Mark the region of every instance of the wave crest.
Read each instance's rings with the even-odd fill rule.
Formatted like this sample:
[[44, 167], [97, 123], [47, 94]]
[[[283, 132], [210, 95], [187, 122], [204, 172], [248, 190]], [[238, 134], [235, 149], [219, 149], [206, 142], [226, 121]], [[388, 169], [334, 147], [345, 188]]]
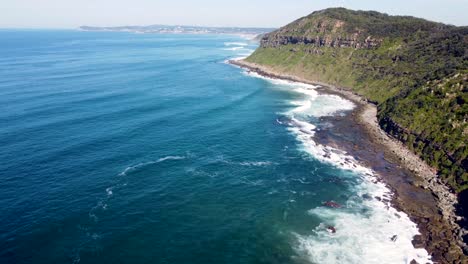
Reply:
[[243, 42], [225, 42], [224, 45], [227, 46], [247, 46], [250, 44]]
[[297, 240], [296, 249], [304, 258], [313, 263], [410, 263], [413, 259], [420, 263], [432, 263], [431, 257], [424, 248], [414, 248], [412, 242], [413, 236], [420, 234], [417, 226], [404, 212], [400, 212], [391, 206], [390, 201], [393, 195], [391, 191], [384, 183], [380, 182], [374, 171], [361, 165], [351, 156], [342, 150], [319, 144], [314, 141], [315, 125], [306, 120], [310, 117], [332, 116], [342, 111], [352, 110], [355, 106], [352, 102], [335, 95], [321, 95], [316, 90], [316, 86], [264, 77], [254, 72], [244, 71], [250, 76], [265, 79], [282, 88], [286, 88], [304, 96], [299, 100], [289, 102], [295, 107], [285, 113], [289, 121], [284, 122], [277, 120], [279, 124], [287, 125], [289, 130], [296, 138], [302, 150], [321, 162], [330, 164], [338, 168], [352, 172], [352, 176], [359, 177], [358, 183], [352, 186], [355, 196], [347, 201], [346, 205], [333, 208], [329, 208], [322, 206], [309, 210], [308, 213], [320, 218], [323, 223], [316, 228], [311, 234], [305, 235], [294, 234]]
[[389, 188], [379, 180], [374, 171], [361, 165], [352, 157], [342, 150], [319, 144], [314, 141], [312, 129], [314, 125], [306, 126], [307, 122], [297, 120], [291, 123], [289, 129], [301, 144], [301, 149], [319, 161], [330, 164], [341, 169], [351, 171], [360, 178], [360, 182], [353, 187], [358, 197], [370, 197], [367, 199], [349, 200], [345, 207], [335, 208], [320, 207], [309, 210], [309, 214], [317, 216], [324, 222], [333, 226], [337, 231], [332, 234], [325, 228], [319, 226], [315, 229], [313, 234], [306, 236], [296, 235], [298, 243], [297, 250], [302, 253], [311, 261], [315, 263], [410, 263], [413, 259], [420, 263], [431, 263], [431, 257], [425, 249], [416, 248], [411, 244], [414, 236], [420, 234], [416, 224], [411, 221], [408, 215], [393, 208], [390, 202], [393, 194]]
[[186, 158], [183, 156], [165, 156], [167, 157], [160, 158], [156, 160], [152, 161], [139, 163], [135, 165], [127, 167], [127, 168], [118, 175], [120, 176], [125, 176], [130, 172], [141, 168], [146, 166], [162, 162], [169, 160], [181, 160]]

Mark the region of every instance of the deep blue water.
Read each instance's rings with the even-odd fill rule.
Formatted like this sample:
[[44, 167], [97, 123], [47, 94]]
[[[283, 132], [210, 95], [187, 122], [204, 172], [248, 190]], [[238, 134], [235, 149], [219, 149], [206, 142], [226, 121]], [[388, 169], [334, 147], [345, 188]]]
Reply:
[[[374, 191], [357, 172], [341, 168], [311, 155], [299, 133], [279, 120], [288, 120], [301, 100], [311, 101], [310, 109], [339, 108], [339, 97], [307, 98], [305, 94], [295, 91], [293, 86], [250, 76], [240, 69], [224, 63], [226, 59], [247, 54], [257, 45], [237, 36], [197, 35], [155, 35], [66, 31], [23, 31], [1, 30], [0, 36], [0, 263], [325, 263], [330, 260], [349, 263], [366, 260], [373, 251], [368, 238], [361, 240], [362, 232], [347, 231], [335, 237], [324, 229], [324, 225], [340, 226], [341, 221], [357, 221], [352, 230], [375, 223], [375, 216], [385, 218], [361, 197], [363, 192]], [[299, 117], [320, 127], [319, 116], [312, 111]], [[336, 201], [347, 208], [321, 209], [323, 201]], [[394, 246], [396, 261], [410, 253]]]

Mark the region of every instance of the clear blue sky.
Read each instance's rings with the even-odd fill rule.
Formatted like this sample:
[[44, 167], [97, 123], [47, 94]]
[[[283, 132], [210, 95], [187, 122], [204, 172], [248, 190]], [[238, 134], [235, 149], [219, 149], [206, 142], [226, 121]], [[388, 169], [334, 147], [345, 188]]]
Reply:
[[238, 0], [232, 1], [212, 0], [68, 0], [0, 0], [1, 13], [0, 18], [0, 28], [75, 28], [81, 25], [110, 26], [125, 25], [173, 24], [182, 25], [233, 26], [279, 27], [311, 12], [329, 7], [341, 6], [353, 9], [382, 11], [391, 14], [412, 15], [436, 21], [459, 25], [468, 25], [468, 0], [327, 0]]

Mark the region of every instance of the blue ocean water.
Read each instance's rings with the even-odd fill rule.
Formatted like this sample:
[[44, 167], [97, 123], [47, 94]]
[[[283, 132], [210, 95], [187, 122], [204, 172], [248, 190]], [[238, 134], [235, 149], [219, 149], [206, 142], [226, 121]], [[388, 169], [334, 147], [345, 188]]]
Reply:
[[[427, 252], [414, 249], [409, 241], [418, 230], [406, 215], [373, 198], [391, 195], [384, 185], [374, 181], [372, 171], [357, 165], [344, 152], [313, 142], [313, 136], [322, 116], [350, 113], [353, 104], [338, 97], [318, 94], [311, 86], [262, 78], [225, 63], [226, 59], [249, 55], [258, 44], [238, 36], [218, 35], [172, 35], [42, 30], [0, 30], [0, 37], [0, 247], [0, 263], [380, 263], [404, 263], [416, 259], [428, 259]], [[322, 206], [327, 200], [341, 204], [340, 209]], [[387, 239], [395, 234], [400, 235], [396, 243]]]

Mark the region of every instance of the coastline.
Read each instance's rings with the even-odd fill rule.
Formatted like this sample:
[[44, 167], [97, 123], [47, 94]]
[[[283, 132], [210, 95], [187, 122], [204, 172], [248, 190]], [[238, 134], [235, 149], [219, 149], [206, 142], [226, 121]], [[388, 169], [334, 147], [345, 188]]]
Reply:
[[[383, 151], [386, 160], [397, 165], [398, 168], [405, 170], [410, 174], [417, 176], [410, 180], [405, 175], [396, 180], [388, 169], [379, 171], [381, 178], [394, 192], [392, 204], [398, 209], [408, 214], [413, 221], [418, 225], [421, 235], [413, 239], [414, 247], [424, 247], [432, 255], [435, 262], [442, 263], [465, 263], [468, 259], [462, 252], [466, 247], [461, 239], [465, 232], [457, 223], [461, 218], [455, 214], [455, 207], [458, 198], [437, 178], [436, 171], [408, 149], [399, 141], [391, 137], [381, 129], [377, 121], [377, 107], [366, 99], [348, 90], [324, 83], [305, 79], [296, 76], [279, 73], [268, 67], [240, 60], [228, 60], [229, 63], [267, 77], [321, 86], [318, 90], [324, 93], [339, 95], [353, 102], [358, 106], [352, 113], [353, 121], [357, 123], [367, 135], [369, 141]], [[425, 192], [420, 196], [425, 197], [423, 206], [413, 201], [413, 195], [420, 192]]]

